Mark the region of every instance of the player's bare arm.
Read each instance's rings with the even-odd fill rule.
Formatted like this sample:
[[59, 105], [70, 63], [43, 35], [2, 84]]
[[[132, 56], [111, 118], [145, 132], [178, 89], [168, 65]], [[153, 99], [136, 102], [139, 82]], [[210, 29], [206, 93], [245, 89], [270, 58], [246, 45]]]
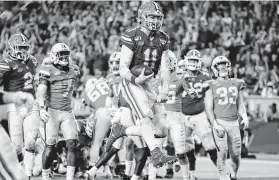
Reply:
[[109, 115], [114, 116], [115, 113], [117, 109], [117, 106], [113, 103], [117, 103], [119, 102], [114, 102], [114, 96], [113, 91], [111, 86], [110, 86], [108, 94], [106, 100], [106, 107]]
[[[48, 112], [46, 111], [45, 102], [45, 98], [47, 93], [49, 81], [48, 81], [45, 79], [41, 77], [40, 76], [40, 81], [38, 86], [36, 96], [36, 100], [39, 105], [41, 109], [40, 110], [40, 115], [41, 119], [45, 122], [48, 122], [49, 118], [50, 118]], [[47, 74], [43, 75], [43, 73], [42, 73], [39, 75], [44, 77], [48, 75]]]
[[243, 128], [246, 129], [248, 128], [249, 124], [249, 120], [248, 118], [246, 109], [243, 98], [243, 92], [241, 91], [239, 91], [238, 98], [238, 114], [240, 115], [242, 119], [241, 124], [243, 124]]
[[210, 122], [210, 123], [216, 131], [219, 137], [224, 137], [225, 133], [224, 129], [217, 123], [214, 112], [214, 104], [212, 91], [213, 90], [209, 89], [205, 92], [204, 103], [205, 101], [205, 110], [208, 118]]
[[125, 79], [135, 84], [141, 84], [145, 82], [150, 78], [154, 75], [153, 74], [146, 76], [144, 74], [145, 69], [143, 69], [142, 73], [137, 77], [134, 76], [131, 72], [129, 68], [130, 65], [134, 54], [134, 52], [126, 46], [124, 45], [123, 44], [121, 49], [120, 66], [120, 76]]

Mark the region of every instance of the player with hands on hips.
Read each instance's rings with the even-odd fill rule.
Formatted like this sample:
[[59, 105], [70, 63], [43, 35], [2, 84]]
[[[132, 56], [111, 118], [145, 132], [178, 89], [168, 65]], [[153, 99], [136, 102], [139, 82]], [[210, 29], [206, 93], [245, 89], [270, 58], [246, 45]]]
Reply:
[[205, 99], [206, 111], [208, 118], [213, 126], [214, 136], [218, 150], [218, 159], [217, 164], [220, 176], [220, 180], [226, 180], [229, 178], [225, 170], [227, 155], [227, 153], [229, 150], [232, 163], [231, 162], [231, 167], [232, 171], [230, 174], [230, 180], [237, 180], [237, 174], [240, 163], [241, 145], [241, 140], [239, 124], [238, 120], [239, 116], [242, 118], [242, 124], [244, 124], [244, 128], [248, 128], [249, 122], [247, 115], [246, 108], [244, 104], [243, 95], [242, 91], [246, 86], [243, 80], [234, 78], [230, 78], [231, 68], [231, 62], [224, 56], [218, 56], [212, 60], [211, 68], [216, 78], [215, 80], [211, 80], [207, 82], [209, 87], [206, 93]]
[[45, 127], [46, 141], [46, 146], [43, 153], [42, 162], [43, 166], [42, 175], [42, 180], [49, 180], [50, 169], [52, 162], [52, 156], [55, 151], [55, 147], [59, 131], [60, 129], [65, 139], [68, 151], [67, 152], [67, 167], [66, 180], [74, 180], [75, 168], [76, 151], [78, 136], [78, 131], [71, 105], [73, 90], [77, 80], [80, 74], [79, 69], [76, 65], [73, 65], [70, 59], [71, 55], [69, 47], [63, 43], [58, 43], [53, 45], [47, 58], [43, 60], [43, 62], [39, 72], [39, 84], [37, 90], [36, 96], [37, 101], [41, 108], [40, 113], [42, 120], [46, 122]]

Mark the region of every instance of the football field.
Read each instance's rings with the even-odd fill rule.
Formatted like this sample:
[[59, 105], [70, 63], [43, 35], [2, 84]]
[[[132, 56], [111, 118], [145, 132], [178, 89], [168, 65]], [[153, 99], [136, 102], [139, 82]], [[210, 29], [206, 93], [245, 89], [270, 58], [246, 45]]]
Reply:
[[[273, 155], [275, 156], [259, 157], [257, 160], [253, 159], [242, 159], [240, 168], [239, 173], [238, 180], [249, 180], [247, 179], [254, 180], [279, 180], [279, 155]], [[216, 169], [208, 158], [204, 157], [198, 157], [197, 160], [197, 167], [196, 165], [198, 178], [200, 180], [218, 180], [218, 173]], [[166, 171], [165, 172], [165, 167], [163, 167], [159, 169], [158, 174], [160, 176], [164, 176]], [[178, 172], [179, 173], [175, 173], [173, 180], [181, 180], [180, 173]], [[97, 173], [100, 175], [95, 179], [103, 180], [107, 179], [102, 176], [102, 172]], [[56, 175], [55, 179], [65, 179], [65, 177], [57, 177]], [[31, 178], [38, 180], [42, 178], [40, 177], [36, 177], [38, 178]], [[229, 159], [227, 163], [230, 163]]]

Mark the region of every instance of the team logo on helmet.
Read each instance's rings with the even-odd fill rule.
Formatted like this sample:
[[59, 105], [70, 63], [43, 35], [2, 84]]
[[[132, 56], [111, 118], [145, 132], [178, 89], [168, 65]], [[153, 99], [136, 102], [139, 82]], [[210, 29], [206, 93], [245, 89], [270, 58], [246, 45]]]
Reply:
[[141, 5], [138, 10], [138, 20], [141, 25], [151, 31], [157, 31], [161, 28], [163, 20], [164, 14], [163, 16], [162, 8], [156, 2], [150, 1], [151, 2], [147, 2]]
[[119, 75], [120, 59], [120, 52], [116, 52], [112, 54], [109, 59], [109, 70], [115, 75]]
[[7, 51], [8, 55], [15, 59], [20, 60], [26, 61], [29, 58], [30, 54], [30, 50], [31, 46], [28, 42], [28, 40], [24, 35], [20, 34], [13, 34], [9, 39], [7, 43]]
[[49, 53], [51, 63], [56, 64], [63, 66], [68, 66], [70, 61], [70, 50], [68, 46], [66, 44], [62, 43], [56, 43], [51, 49]]
[[211, 68], [213, 72], [216, 77], [226, 77], [230, 75], [231, 71], [231, 62], [224, 56], [217, 56], [217, 57], [213, 59], [212, 63]]

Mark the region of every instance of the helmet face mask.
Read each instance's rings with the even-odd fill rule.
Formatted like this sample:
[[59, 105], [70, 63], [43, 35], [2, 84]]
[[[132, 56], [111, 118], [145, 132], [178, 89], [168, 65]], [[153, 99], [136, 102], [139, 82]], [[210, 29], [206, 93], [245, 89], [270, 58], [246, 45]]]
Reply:
[[230, 61], [225, 57], [223, 56], [219, 56], [215, 58], [212, 63], [212, 67], [211, 67], [215, 76], [218, 77], [225, 77], [223, 78], [228, 77], [231, 73], [231, 65]]
[[51, 62], [54, 64], [57, 64], [61, 66], [68, 66], [70, 62], [70, 50], [68, 46], [66, 44], [62, 43], [58, 43], [56, 44], [52, 47], [50, 52], [49, 54], [51, 58]]
[[140, 22], [141, 26], [146, 28], [150, 31], [157, 31], [161, 28], [163, 23], [163, 19], [164, 15], [163, 14], [162, 9], [156, 2], [150, 1], [152, 2], [148, 2], [141, 5], [138, 11], [138, 21]]
[[202, 62], [198, 59], [197, 59], [191, 58], [193, 59], [187, 59], [187, 69], [193, 71], [199, 70], [201, 67], [200, 62]]
[[31, 46], [28, 42], [28, 40], [24, 35], [20, 34], [13, 34], [8, 41], [7, 45], [8, 49], [8, 54], [12, 57], [17, 59], [18, 60], [26, 61], [29, 58], [30, 54], [30, 50]]
[[112, 54], [109, 59], [109, 70], [115, 75], [119, 75], [120, 59], [120, 52], [116, 52]]

